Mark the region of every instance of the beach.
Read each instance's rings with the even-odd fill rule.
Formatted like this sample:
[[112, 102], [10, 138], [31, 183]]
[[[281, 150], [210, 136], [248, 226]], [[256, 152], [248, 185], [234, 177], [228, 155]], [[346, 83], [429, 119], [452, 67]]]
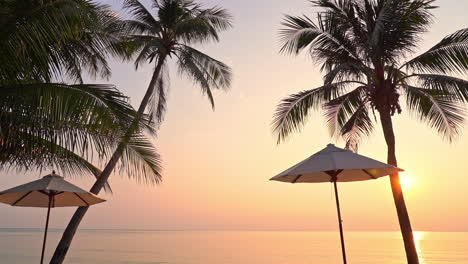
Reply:
[[467, 0], [304, 0], [286, 1], [136, 0], [6, 0], [0, 4], [0, 198], [0, 263], [102, 264], [468, 264], [468, 180], [463, 171], [467, 168], [468, 82], [468, 51]]
[[[71, 264], [86, 263], [149, 264], [253, 264], [261, 263], [281, 264], [340, 263], [341, 259], [338, 234], [334, 232], [282, 231], [161, 231], [139, 230], [95, 230], [90, 229], [79, 231], [66, 262]], [[399, 232], [347, 232], [346, 237], [349, 262], [355, 264], [397, 264], [406, 263]], [[421, 264], [468, 264], [468, 233], [454, 232], [416, 232], [415, 237]], [[40, 253], [41, 229], [0, 229], [0, 258], [3, 263], [23, 264], [36, 262]], [[47, 250], [46, 257], [49, 257], [61, 234], [60, 230], [54, 229], [49, 232], [51, 246]]]

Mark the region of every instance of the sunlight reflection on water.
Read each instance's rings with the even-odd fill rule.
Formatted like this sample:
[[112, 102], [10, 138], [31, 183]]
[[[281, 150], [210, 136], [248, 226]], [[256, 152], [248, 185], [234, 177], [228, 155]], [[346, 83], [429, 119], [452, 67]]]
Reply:
[[426, 263], [424, 257], [423, 252], [421, 249], [421, 240], [425, 239], [424, 238], [425, 232], [419, 231], [415, 231], [417, 232], [413, 232], [413, 235], [415, 243], [416, 248], [420, 262], [420, 264], [424, 264]]

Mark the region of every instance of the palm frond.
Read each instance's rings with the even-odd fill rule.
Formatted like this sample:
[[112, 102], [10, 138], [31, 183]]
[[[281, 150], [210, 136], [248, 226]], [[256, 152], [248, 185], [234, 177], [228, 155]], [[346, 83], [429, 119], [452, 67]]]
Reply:
[[453, 99], [462, 102], [468, 102], [468, 81], [466, 80], [455, 77], [445, 75], [431, 74], [413, 74], [404, 79], [414, 80], [420, 87], [427, 89], [434, 90], [438, 91], [442, 93], [454, 95]]
[[366, 46], [369, 41], [369, 29], [366, 24], [366, 16], [363, 17], [362, 6], [362, 1], [357, 1], [353, 0], [345, 1], [318, 0], [316, 1], [311, 1], [314, 5], [314, 6], [325, 9], [325, 13], [334, 14], [327, 16], [333, 20], [333, 28], [338, 31], [345, 32], [353, 40], [354, 44], [358, 49], [363, 49], [359, 52], [365, 52], [364, 46]]
[[[329, 127], [330, 133], [333, 136], [341, 136], [345, 135], [350, 132], [355, 133], [360, 131], [352, 131], [354, 127], [352, 126], [353, 122], [356, 125], [361, 125], [360, 121], [363, 117], [360, 116], [368, 112], [361, 109], [367, 104], [364, 100], [366, 86], [360, 86], [350, 92], [335, 98], [329, 101], [324, 103], [323, 108], [325, 117]], [[360, 119], [356, 120], [349, 121], [356, 112], [363, 112], [358, 114], [356, 118], [360, 118]], [[357, 129], [362, 128], [358, 126]], [[364, 129], [365, 127], [361, 127]]]
[[126, 42], [127, 47], [129, 47], [129, 51], [130, 56], [137, 54], [134, 63], [136, 70], [141, 65], [148, 62], [152, 62], [156, 60], [164, 49], [161, 39], [157, 37], [149, 35], [148, 36], [144, 35], [131, 35]]
[[[79, 177], [92, 176], [97, 179], [102, 171], [80, 155], [52, 142], [33, 136], [19, 133], [15, 135], [15, 140], [9, 140], [9, 144], [0, 144], [0, 169], [7, 171], [13, 170], [19, 172], [23, 171], [36, 170], [42, 171], [49, 170], [57, 170], [66, 177]], [[113, 192], [110, 186], [107, 182], [103, 188], [108, 192]]]
[[108, 6], [96, 4], [85, 0], [63, 0], [59, 1], [51, 1], [39, 7], [30, 4], [35, 1], [9, 1], [13, 3], [25, 2], [29, 4], [10, 7], [5, 11], [8, 15], [2, 26], [2, 38], [0, 42], [0, 80], [31, 79], [48, 82], [53, 79], [62, 80], [68, 77], [74, 80], [81, 80], [82, 71], [87, 71], [93, 76], [97, 74], [101, 76], [108, 77], [110, 73], [106, 60], [107, 54], [118, 55], [121, 51], [115, 48], [119, 39], [120, 21], [114, 12], [110, 11]]
[[167, 68], [163, 65], [157, 80], [155, 89], [150, 100], [149, 107], [148, 116], [149, 114], [149, 120], [155, 120], [154, 124], [161, 124], [164, 118], [164, 115], [166, 111], [167, 101], [167, 92], [168, 88], [169, 76]]
[[124, 33], [125, 31], [127, 36], [134, 35], [143, 35], [158, 34], [158, 30], [157, 32], [154, 27], [143, 22], [138, 20], [133, 20], [129, 19], [123, 21]]
[[465, 74], [468, 70], [468, 28], [464, 28], [444, 38], [437, 44], [422, 54], [405, 63], [402, 67], [406, 66], [409, 69], [427, 73], [441, 73], [445, 74], [456, 73]]
[[365, 85], [364, 81], [365, 81], [367, 76], [371, 75], [371, 69], [361, 64], [357, 64], [351, 61], [345, 62], [338, 64], [333, 64], [328, 70], [325, 74], [323, 78], [325, 84], [329, 84], [335, 82], [339, 82], [347, 80], [355, 80], [356, 82], [360, 82]]
[[[135, 112], [127, 102], [127, 98], [110, 85], [68, 85], [57, 83], [30, 83], [26, 84], [3, 85], [0, 100], [2, 104], [0, 111], [0, 127], [1, 145], [7, 145], [17, 138], [16, 134], [29, 135], [33, 142], [35, 137], [51, 142], [84, 156], [91, 148], [103, 155], [113, 149], [120, 133], [127, 128], [133, 119]], [[30, 145], [25, 144], [25, 149]]]
[[299, 17], [289, 16], [287, 15], [282, 23], [281, 24], [285, 27], [280, 30], [280, 40], [282, 43], [282, 47], [280, 48], [280, 52], [284, 52], [296, 54], [309, 47], [312, 54], [315, 49], [320, 50], [333, 50], [337, 53], [341, 52], [351, 58], [358, 60], [357, 56], [345, 39], [340, 38], [331, 33], [338, 33], [332, 29], [334, 25], [326, 24], [323, 19], [319, 19], [319, 25], [315, 24], [308, 16]]
[[345, 139], [347, 148], [357, 152], [360, 143], [363, 137], [368, 136], [373, 132], [374, 124], [369, 114], [368, 107], [366, 104], [362, 104], [354, 113], [343, 126], [341, 132], [343, 138]]
[[296, 93], [284, 98], [276, 108], [272, 123], [273, 131], [277, 136], [277, 143], [278, 143], [286, 139], [289, 134], [300, 131], [306, 120], [311, 110], [317, 110], [321, 104], [338, 97], [343, 94], [350, 84], [354, 84], [356, 82], [349, 81], [337, 82], [339, 83], [327, 84], [317, 88]]
[[466, 112], [464, 107], [455, 100], [453, 99], [456, 95], [445, 92], [447, 91], [431, 90], [407, 85], [403, 86], [406, 96], [406, 101], [408, 109], [414, 113], [423, 121], [427, 122], [430, 127], [435, 129], [443, 136], [450, 140], [459, 135], [464, 121]]
[[201, 11], [197, 16], [198, 18], [203, 20], [210, 24], [212, 28], [216, 30], [217, 31], [222, 31], [230, 29], [233, 25], [232, 21], [233, 19], [232, 15], [225, 9], [217, 6], [202, 10]]
[[120, 160], [120, 165], [121, 171], [126, 173], [126, 176], [139, 182], [143, 182], [152, 184], [156, 184], [160, 182], [162, 177], [161, 173], [162, 169], [161, 164], [161, 158], [156, 149], [149, 139], [145, 135], [138, 133], [131, 136], [124, 149], [123, 154]]
[[372, 34], [370, 40], [372, 53], [369, 55], [374, 58], [383, 58], [390, 63], [396, 63], [398, 59], [410, 52], [412, 52], [414, 48], [418, 46], [421, 34], [426, 32], [428, 27], [432, 21], [433, 14], [430, 11], [435, 8], [432, 4], [435, 0], [416, 0], [412, 1], [382, 1], [372, 2], [376, 15], [376, 19], [374, 23], [371, 27], [373, 27]]
[[231, 70], [229, 66], [191, 47], [185, 45], [181, 45], [177, 52], [179, 71], [180, 73], [184, 73], [189, 76], [192, 80], [202, 88], [202, 92], [207, 95], [214, 109], [214, 99], [212, 93], [212, 89], [226, 89], [230, 87], [231, 79]]
[[160, 27], [160, 23], [151, 13], [140, 1], [136, 0], [124, 0], [123, 3], [123, 8], [127, 10], [132, 16], [135, 20], [152, 27]]
[[232, 16], [225, 9], [218, 7], [214, 7], [206, 9], [200, 9], [198, 6], [195, 8], [185, 10], [187, 18], [175, 24], [175, 32], [178, 38], [179, 38], [185, 43], [205, 42], [212, 40], [218, 41], [219, 39], [218, 33], [232, 27]]

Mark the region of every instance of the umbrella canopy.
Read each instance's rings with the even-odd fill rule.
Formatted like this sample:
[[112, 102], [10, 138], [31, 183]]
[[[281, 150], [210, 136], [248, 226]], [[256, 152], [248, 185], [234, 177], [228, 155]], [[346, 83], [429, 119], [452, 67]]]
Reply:
[[398, 172], [403, 170], [396, 167], [355, 153], [349, 150], [343, 149], [336, 147], [332, 144], [328, 144], [326, 148], [314, 154], [308, 158], [270, 179], [276, 181], [294, 183], [310, 183], [333, 182], [334, 188], [340, 234], [341, 245], [343, 260], [343, 264], [347, 263], [344, 237], [337, 184], [337, 182], [342, 182], [361, 181], [375, 179]]
[[41, 179], [34, 181], [0, 192], [0, 202], [14, 206], [29, 207], [43, 207], [48, 208], [40, 263], [42, 264], [44, 260], [44, 254], [46, 245], [47, 233], [49, 221], [50, 209], [56, 207], [84, 206], [88, 206], [106, 201], [100, 198], [95, 195], [80, 188], [64, 180], [63, 177], [56, 175], [53, 170], [52, 174], [46, 175]]
[[299, 163], [270, 179], [277, 181], [295, 183], [308, 183], [331, 182], [335, 180], [329, 173], [339, 172], [336, 176], [336, 181], [341, 182], [361, 181], [379, 178], [403, 170], [388, 164], [360, 155], [349, 150], [336, 147], [332, 144], [328, 144], [327, 147], [316, 153]]
[[49, 205], [49, 195], [52, 195], [50, 207], [88, 206], [106, 201], [100, 198], [95, 195], [84, 190], [66, 181], [62, 177], [52, 173], [40, 179], [0, 192], [0, 202], [14, 206], [33, 207], [43, 207], [47, 208]]

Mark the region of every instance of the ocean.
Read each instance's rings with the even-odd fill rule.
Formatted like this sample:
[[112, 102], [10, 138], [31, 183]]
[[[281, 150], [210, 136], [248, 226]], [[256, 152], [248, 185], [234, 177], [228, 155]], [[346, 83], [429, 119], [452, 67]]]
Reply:
[[[274, 231], [173, 231], [129, 230], [79, 230], [65, 263], [165, 264], [337, 264], [342, 263], [338, 232]], [[404, 264], [405, 260], [403, 246], [400, 233], [396, 232], [345, 232], [347, 251], [349, 264]], [[419, 252], [421, 264], [468, 264], [468, 233], [415, 232], [416, 245]], [[0, 229], [0, 263], [4, 264], [8, 263], [27, 264], [39, 262], [43, 234], [41, 229]], [[45, 260], [49, 259], [61, 235], [61, 230], [50, 230], [48, 237], [48, 246]]]

